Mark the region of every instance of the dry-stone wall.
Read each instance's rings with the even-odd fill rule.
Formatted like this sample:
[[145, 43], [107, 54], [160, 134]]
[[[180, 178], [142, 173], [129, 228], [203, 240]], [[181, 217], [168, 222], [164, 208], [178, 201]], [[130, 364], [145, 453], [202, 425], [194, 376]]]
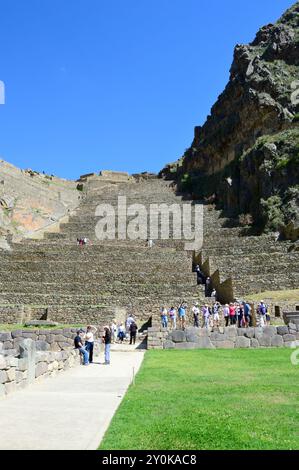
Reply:
[[286, 347], [294, 347], [299, 346], [299, 324], [289, 323], [289, 326], [269, 326], [263, 327], [237, 328], [234, 326], [224, 327], [220, 327], [211, 331], [205, 328], [188, 327], [186, 330], [170, 330], [157, 326], [152, 327], [148, 329], [148, 349], [208, 349], [223, 348], [227, 349], [238, 348]]
[[18, 330], [10, 332], [0, 332], [0, 397], [25, 387], [37, 380], [54, 376], [59, 372], [79, 364], [80, 360], [78, 351], [73, 348], [73, 339], [75, 335], [75, 329], [63, 329], [59, 330], [33, 330], [35, 331]]

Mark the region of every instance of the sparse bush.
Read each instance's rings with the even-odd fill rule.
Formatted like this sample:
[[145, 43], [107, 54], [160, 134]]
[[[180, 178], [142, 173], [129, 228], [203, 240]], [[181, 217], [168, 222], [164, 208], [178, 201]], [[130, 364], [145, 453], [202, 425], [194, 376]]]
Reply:
[[284, 216], [282, 210], [282, 202], [281, 198], [277, 195], [268, 198], [267, 200], [261, 199], [262, 214], [264, 219], [265, 231], [277, 231], [280, 227], [284, 225]]

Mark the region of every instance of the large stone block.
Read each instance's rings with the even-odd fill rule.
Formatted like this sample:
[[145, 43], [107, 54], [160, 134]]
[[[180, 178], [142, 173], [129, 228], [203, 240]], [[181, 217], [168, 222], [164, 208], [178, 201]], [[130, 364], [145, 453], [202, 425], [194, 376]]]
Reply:
[[270, 347], [271, 345], [272, 336], [268, 334], [264, 335], [262, 335], [257, 338], [259, 342], [260, 346], [265, 347]]
[[18, 360], [18, 364], [17, 368], [18, 370], [24, 372], [22, 371], [27, 371], [28, 367], [28, 358], [22, 358]]
[[200, 337], [198, 342], [197, 344], [197, 348], [204, 349], [215, 349], [215, 347], [211, 341], [209, 337], [205, 336], [201, 337]]
[[41, 362], [36, 365], [35, 374], [35, 376], [36, 378], [44, 374], [48, 371], [48, 364], [45, 362]]
[[279, 326], [278, 325], [277, 330], [278, 335], [285, 335], [289, 333], [288, 327], [286, 326]]
[[260, 347], [259, 342], [256, 338], [252, 338], [250, 341], [250, 347], [253, 348], [258, 348]]
[[186, 342], [182, 342], [180, 343], [174, 343], [175, 345], [175, 349], [179, 349], [183, 350], [186, 349], [197, 349], [198, 347], [198, 343]]
[[8, 394], [16, 391], [16, 382], [7, 382], [5, 385], [5, 390], [6, 394]]
[[0, 332], [0, 342], [4, 342], [4, 343], [8, 341], [11, 341], [12, 339], [11, 333], [10, 332], [6, 332], [4, 333]]
[[253, 327], [247, 327], [249, 328], [245, 328], [245, 332], [244, 336], [251, 339], [252, 337], [253, 339], [254, 335], [255, 332]]
[[0, 384], [3, 384], [7, 382], [8, 381], [7, 372], [3, 370], [0, 370]]
[[263, 333], [264, 335], [268, 335], [272, 337], [273, 336], [277, 334], [277, 328], [274, 326], [265, 326], [263, 329]]
[[225, 332], [228, 336], [229, 338], [234, 337], [238, 336], [237, 335], [237, 328], [234, 326], [228, 326], [227, 328], [226, 326], [224, 330]]
[[8, 382], [12, 382], [16, 380], [16, 369], [12, 367], [13, 368], [11, 368], [6, 371], [7, 375]]
[[36, 347], [36, 350], [39, 351], [48, 351], [50, 349], [50, 345], [45, 341], [41, 340], [37, 340], [35, 343]]
[[250, 339], [243, 336], [238, 336], [236, 339], [235, 347], [238, 348], [249, 348], [251, 344]]
[[223, 340], [225, 341], [215, 341], [213, 342], [214, 346], [218, 349], [231, 349], [235, 348], [235, 342], [227, 340]]
[[171, 341], [168, 340], [164, 342], [163, 347], [165, 349], [174, 349], [175, 345], [175, 343]]
[[1, 355], [0, 358], [0, 370], [6, 369], [7, 367], [7, 361], [4, 357], [4, 356]]
[[283, 341], [285, 342], [289, 342], [296, 341], [296, 335], [288, 334], [287, 334], [283, 336]]
[[175, 330], [171, 332], [170, 337], [171, 340], [176, 343], [185, 342], [186, 340], [186, 333], [184, 331], [180, 330]]
[[272, 337], [271, 338], [271, 346], [274, 347], [282, 347], [283, 345], [283, 337], [280, 335], [276, 335]]

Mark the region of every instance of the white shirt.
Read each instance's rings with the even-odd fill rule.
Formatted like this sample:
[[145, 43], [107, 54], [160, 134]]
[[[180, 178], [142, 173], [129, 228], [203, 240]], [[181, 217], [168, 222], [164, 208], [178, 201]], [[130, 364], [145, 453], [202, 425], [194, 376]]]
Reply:
[[94, 342], [94, 336], [92, 332], [87, 332], [85, 335], [85, 340], [89, 342]]
[[193, 306], [192, 308], [192, 312], [195, 314], [199, 314], [200, 313], [200, 309], [196, 306]]

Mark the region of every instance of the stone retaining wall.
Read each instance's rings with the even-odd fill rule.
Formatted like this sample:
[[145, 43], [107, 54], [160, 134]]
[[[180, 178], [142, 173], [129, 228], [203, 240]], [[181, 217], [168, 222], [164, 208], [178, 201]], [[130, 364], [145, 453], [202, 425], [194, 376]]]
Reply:
[[77, 329], [75, 328], [66, 328], [62, 329], [38, 329], [34, 330], [22, 329], [9, 332], [0, 332], [0, 355], [4, 350], [6, 355], [14, 356], [19, 354], [20, 345], [24, 339], [32, 339], [35, 343], [35, 347], [37, 351], [45, 351], [58, 352], [73, 347]]
[[56, 351], [40, 351], [36, 350], [38, 343], [29, 338], [23, 339], [19, 346], [20, 354], [16, 357], [10, 354], [0, 354], [0, 397], [26, 387], [35, 381], [54, 376], [59, 372], [79, 364], [80, 360], [78, 351], [72, 348], [66, 350]]
[[237, 328], [234, 326], [216, 328], [212, 331], [205, 328], [188, 327], [185, 331], [179, 330], [169, 330], [159, 326], [155, 326], [148, 328], [148, 349], [209, 349], [222, 348], [226, 349], [237, 348], [287, 347], [295, 347], [299, 346], [299, 324], [289, 323], [289, 326], [269, 326], [263, 327]]

